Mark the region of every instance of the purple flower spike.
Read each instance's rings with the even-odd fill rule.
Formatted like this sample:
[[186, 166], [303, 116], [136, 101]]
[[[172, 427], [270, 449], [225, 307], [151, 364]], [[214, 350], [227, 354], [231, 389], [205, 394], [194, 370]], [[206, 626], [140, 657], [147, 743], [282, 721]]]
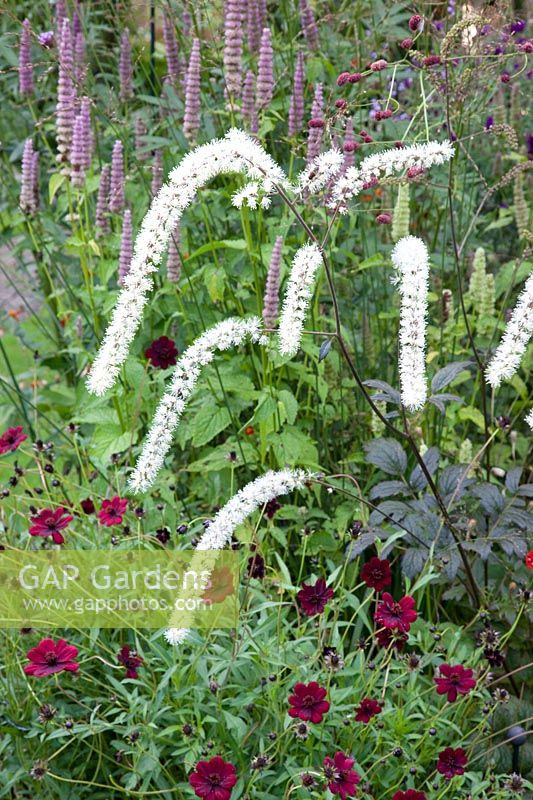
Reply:
[[251, 53], [257, 52], [260, 43], [261, 33], [264, 23], [264, 19], [261, 19], [261, 12], [259, 2], [259, 0], [249, 0], [247, 4], [247, 24], [248, 46]]
[[33, 76], [33, 67], [31, 57], [31, 29], [29, 20], [25, 19], [22, 24], [22, 29], [20, 41], [19, 56], [19, 90], [21, 95], [26, 96], [32, 95], [34, 91]]
[[226, 0], [224, 15], [224, 75], [226, 91], [229, 96], [236, 97], [240, 95], [241, 85], [241, 70], [243, 35], [243, 15], [242, 0]]
[[112, 151], [110, 184], [109, 201], [109, 210], [113, 213], [118, 213], [122, 211], [125, 205], [124, 182], [124, 169], [123, 148], [121, 140], [116, 140]]
[[132, 219], [131, 212], [128, 208], [124, 213], [121, 241], [119, 259], [119, 284], [123, 285], [124, 280], [130, 269], [133, 252], [133, 242]]
[[38, 34], [38, 41], [41, 46], [45, 49], [50, 49], [54, 47], [55, 43], [55, 35], [53, 31], [45, 31]]
[[73, 81], [73, 72], [74, 62], [71, 32], [69, 19], [64, 18], [59, 45], [58, 98], [56, 108], [56, 137], [58, 153], [57, 159], [61, 163], [68, 163], [73, 130], [76, 100], [76, 94]]
[[183, 127], [184, 133], [190, 143], [195, 142], [200, 125], [200, 71], [201, 67], [200, 46], [200, 40], [196, 38], [193, 41], [186, 77], [184, 122]]
[[147, 128], [146, 124], [142, 118], [138, 117], [135, 121], [134, 133], [135, 139], [135, 148], [137, 159], [140, 161], [144, 161], [148, 160], [149, 156], [144, 138], [147, 133]]
[[120, 99], [124, 101], [133, 96], [132, 79], [132, 69], [131, 46], [128, 29], [126, 28], [122, 31], [120, 46], [119, 67]]
[[304, 119], [304, 94], [305, 74], [304, 57], [302, 52], [298, 53], [293, 82], [293, 92], [291, 96], [290, 103], [288, 121], [288, 136], [292, 137], [302, 130]]
[[355, 164], [355, 151], [358, 149], [359, 145], [354, 136], [353, 123], [352, 119], [349, 119], [346, 124], [343, 146], [344, 159], [342, 169], [342, 174], [344, 174], [348, 168]]
[[106, 163], [102, 168], [99, 187], [97, 196], [96, 213], [96, 226], [101, 234], [107, 234], [110, 230], [110, 224], [108, 216], [109, 208], [110, 178], [110, 167]]
[[59, 39], [63, 30], [63, 26], [64, 20], [68, 18], [65, 0], [56, 0], [55, 7], [55, 23], [57, 34], [58, 39]]
[[79, 12], [80, 12], [80, 4], [79, 0], [74, 0], [74, 9], [72, 17], [72, 34], [74, 39], [82, 30], [81, 20]]
[[311, 51], [316, 51], [319, 47], [319, 39], [318, 28], [311, 8], [308, 0], [299, 0], [300, 16], [300, 20], [303, 33], [308, 46]]
[[181, 69], [178, 46], [175, 34], [174, 26], [171, 18], [167, 13], [163, 13], [163, 34], [167, 63], [168, 76], [172, 85], [177, 85], [179, 80]]
[[163, 184], [164, 177], [163, 166], [163, 158], [161, 150], [155, 150], [154, 159], [152, 169], [151, 193], [153, 198], [158, 193]]
[[267, 276], [264, 299], [263, 316], [265, 327], [270, 328], [275, 327], [278, 318], [279, 304], [280, 269], [283, 240], [283, 236], [277, 236], [272, 253]]
[[33, 154], [33, 158], [31, 168], [31, 177], [33, 189], [34, 201], [34, 207], [36, 211], [39, 208], [40, 202], [39, 186], [40, 170], [39, 152], [34, 150]]
[[75, 79], [79, 85], [85, 80], [87, 70], [86, 61], [86, 51], [85, 40], [83, 32], [79, 29], [74, 38], [74, 71]]
[[258, 109], [265, 108], [272, 100], [274, 84], [273, 65], [273, 52], [271, 36], [271, 32], [269, 28], [264, 28], [262, 32], [261, 39], [258, 63], [258, 72], [256, 90], [256, 100]]
[[248, 69], [244, 82], [242, 98], [242, 115], [252, 133], [257, 133], [258, 127], [257, 113], [255, 104], [254, 91], [255, 79], [252, 71]]
[[322, 84], [316, 83], [314, 97], [309, 125], [307, 152], [307, 164], [311, 164], [315, 157], [319, 155], [321, 148], [322, 138], [324, 125], [324, 121], [322, 117], [323, 111], [323, 93]]
[[90, 105], [89, 98], [83, 96], [80, 111], [76, 117], [74, 122], [72, 143], [70, 153], [71, 171], [72, 183], [76, 186], [82, 186], [85, 178], [85, 174], [91, 163], [92, 147], [92, 139], [90, 113]]
[[36, 210], [34, 179], [34, 154], [32, 141], [29, 137], [25, 142], [24, 146], [22, 159], [21, 180], [19, 203], [21, 210], [27, 215], [32, 216]]
[[181, 260], [179, 252], [180, 236], [180, 227], [178, 223], [173, 230], [169, 243], [167, 258], [167, 276], [169, 281], [178, 284], [181, 272]]

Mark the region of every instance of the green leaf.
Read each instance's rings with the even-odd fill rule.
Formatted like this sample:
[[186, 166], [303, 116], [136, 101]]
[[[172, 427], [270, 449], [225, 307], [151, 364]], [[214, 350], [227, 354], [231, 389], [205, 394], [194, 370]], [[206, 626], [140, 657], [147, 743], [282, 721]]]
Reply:
[[278, 394], [278, 398], [284, 409], [288, 423], [292, 425], [296, 419], [298, 411], [298, 402], [292, 393], [287, 390], [280, 390]]
[[481, 429], [479, 430], [484, 430], [484, 418], [482, 413], [477, 409], [470, 407], [462, 408], [458, 411], [458, 418], [463, 421], [471, 421]]
[[49, 203], [51, 204], [57, 192], [60, 187], [65, 181], [65, 175], [59, 172], [54, 172], [51, 177], [49, 183]]
[[[210, 441], [230, 424], [231, 418], [228, 409], [225, 407], [217, 408], [213, 403], [205, 403], [200, 409], [193, 418], [190, 423], [193, 433], [192, 442], [195, 447], [204, 445]], [[182, 423], [187, 425], [187, 422]]]
[[122, 432], [119, 425], [106, 424], [97, 426], [90, 445], [90, 449], [93, 455], [103, 461], [107, 461], [113, 453], [121, 453], [128, 449], [132, 441], [132, 432]]

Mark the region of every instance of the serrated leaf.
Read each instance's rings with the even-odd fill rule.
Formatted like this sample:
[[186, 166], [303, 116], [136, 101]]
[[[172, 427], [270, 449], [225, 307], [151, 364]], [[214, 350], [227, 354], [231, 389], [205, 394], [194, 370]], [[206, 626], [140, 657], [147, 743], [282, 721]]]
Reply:
[[431, 382], [431, 391], [434, 393], [438, 393], [456, 379], [459, 375], [462, 372], [470, 366], [472, 362], [466, 361], [456, 362], [447, 365], [436, 373]]
[[505, 478], [505, 486], [508, 491], [512, 493], [516, 493], [519, 488], [522, 471], [522, 467], [517, 467], [508, 471]]
[[401, 396], [400, 392], [384, 381], [372, 379], [364, 381], [364, 385], [374, 389], [378, 389], [386, 397], [381, 397], [378, 399], [385, 399], [389, 402], [397, 405], [401, 405]]
[[295, 422], [298, 412], [299, 403], [298, 402], [290, 390], [280, 390], [278, 394], [279, 402], [281, 402], [284, 408], [287, 421], [291, 425]]
[[404, 553], [401, 560], [402, 568], [402, 572], [408, 577], [412, 579], [419, 575], [423, 569], [428, 559], [427, 550], [419, 548], [409, 548]]
[[383, 481], [377, 484], [370, 490], [369, 497], [371, 500], [384, 498], [400, 494], [405, 494], [408, 490], [404, 482], [397, 480], [393, 480], [389, 481]]
[[217, 407], [210, 403], [206, 403], [199, 410], [190, 421], [191, 429], [193, 433], [192, 438], [192, 444], [197, 447], [204, 445], [210, 441], [230, 424], [231, 418], [229, 411], [226, 407]]
[[504, 498], [500, 489], [493, 484], [485, 483], [481, 483], [472, 488], [471, 493], [480, 500], [481, 507], [489, 515], [498, 513], [504, 508], [505, 502]]
[[352, 561], [356, 558], [368, 548], [373, 545], [376, 540], [377, 536], [374, 531], [364, 531], [354, 540], [348, 543], [345, 553], [345, 557], [347, 561]]
[[466, 407], [459, 410], [458, 414], [458, 418], [463, 421], [468, 420], [473, 422], [479, 429], [483, 431], [485, 427], [485, 422], [483, 414], [478, 409], [470, 407]]
[[[422, 459], [430, 475], [433, 476], [438, 466], [440, 455], [439, 449], [436, 447], [430, 447], [422, 457]], [[415, 491], [420, 491], [427, 486], [427, 479], [418, 463], [413, 470], [409, 479], [409, 483]]]
[[366, 460], [388, 474], [397, 475], [403, 475], [407, 467], [407, 456], [399, 443], [395, 440], [387, 438], [381, 438], [370, 442], [365, 445]]

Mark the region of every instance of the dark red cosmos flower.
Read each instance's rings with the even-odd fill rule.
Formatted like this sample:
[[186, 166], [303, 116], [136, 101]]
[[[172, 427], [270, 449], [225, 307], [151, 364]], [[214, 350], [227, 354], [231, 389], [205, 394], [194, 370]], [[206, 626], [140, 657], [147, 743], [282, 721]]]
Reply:
[[144, 663], [144, 659], [140, 656], [128, 645], [124, 645], [120, 650], [117, 657], [118, 662], [126, 668], [126, 673], [125, 677], [134, 679], [138, 678], [138, 674], [137, 669]]
[[121, 524], [123, 520], [123, 516], [127, 508], [128, 500], [115, 495], [111, 500], [105, 500], [103, 501], [101, 510], [97, 514], [100, 524], [104, 525], [108, 527], [115, 525]]
[[476, 685], [476, 681], [473, 677], [473, 670], [465, 668], [461, 665], [452, 666], [447, 664], [443, 664], [439, 666], [439, 677], [435, 677], [434, 681], [437, 687], [437, 693], [440, 695], [447, 694], [447, 698], [448, 702], [453, 702], [457, 699], [458, 695], [467, 695]]
[[294, 686], [294, 694], [288, 697], [289, 704], [293, 707], [288, 710], [289, 716], [300, 719], [307, 722], [318, 723], [322, 722], [323, 716], [330, 709], [330, 703], [324, 699], [326, 695], [326, 689], [322, 687], [316, 682], [313, 681], [308, 684], [298, 683]]
[[387, 648], [391, 646], [398, 652], [403, 651], [408, 640], [408, 635], [399, 631], [386, 628], [384, 628], [375, 632], [375, 638], [379, 646], [383, 648]]
[[526, 554], [525, 559], [525, 564], [527, 568], [532, 569], [533, 569], [533, 550], [531, 550]]
[[63, 535], [59, 532], [66, 528], [73, 519], [73, 516], [68, 514], [63, 506], [56, 509], [44, 509], [36, 515], [31, 518], [32, 526], [28, 529], [31, 536], [39, 536], [44, 537], [51, 536], [55, 544], [61, 544], [65, 541]]
[[367, 724], [372, 718], [383, 711], [379, 702], [370, 698], [364, 698], [356, 709], [356, 713], [355, 720]]
[[390, 564], [387, 560], [381, 560], [377, 557], [372, 557], [363, 567], [361, 571], [361, 578], [367, 586], [376, 590], [380, 591], [391, 584], [392, 580]]
[[73, 660], [78, 654], [78, 649], [73, 645], [69, 645], [64, 639], [60, 639], [57, 643], [50, 639], [43, 639], [35, 648], [31, 649], [27, 652], [27, 657], [31, 663], [25, 666], [24, 670], [26, 674], [41, 677], [64, 671], [76, 672], [79, 668], [79, 664]]
[[328, 788], [332, 794], [341, 796], [341, 800], [343, 800], [347, 797], [356, 795], [356, 786], [360, 781], [360, 776], [352, 768], [355, 762], [355, 759], [338, 750], [332, 758], [327, 756], [324, 760], [324, 775], [328, 783]]
[[196, 764], [195, 769], [189, 777], [189, 783], [193, 788], [197, 797], [199, 797], [203, 800], [229, 800], [233, 788], [237, 781], [236, 769], [232, 763], [224, 761], [220, 756], [215, 756], [209, 761], [200, 761]]
[[0, 437], [0, 455], [10, 452], [15, 451], [20, 445], [24, 441], [28, 438], [23, 432], [22, 426], [9, 427]]
[[303, 583], [302, 589], [298, 593], [297, 597], [301, 608], [304, 614], [308, 616], [312, 616], [323, 613], [327, 603], [334, 595], [333, 590], [326, 586], [326, 582], [323, 578], [319, 578], [313, 586]]
[[438, 754], [437, 771], [445, 776], [446, 780], [451, 780], [456, 775], [464, 774], [467, 761], [466, 751], [461, 748], [455, 748], [447, 747]]
[[399, 630], [404, 633], [409, 631], [411, 624], [416, 620], [417, 616], [414, 598], [408, 595], [402, 597], [399, 601], [395, 601], [390, 593], [384, 591], [381, 601], [378, 606], [374, 616], [375, 622], [386, 628], [395, 629]]
[[398, 791], [393, 795], [392, 800], [426, 800], [426, 793], [412, 789], [407, 790], [403, 791], [402, 790]]
[[95, 513], [95, 506], [93, 501], [89, 498], [81, 501], [80, 505], [84, 513], [88, 515]]
[[166, 336], [162, 336], [152, 342], [150, 346], [145, 351], [145, 355], [150, 361], [152, 366], [166, 369], [167, 367], [175, 365], [178, 352], [174, 341]]

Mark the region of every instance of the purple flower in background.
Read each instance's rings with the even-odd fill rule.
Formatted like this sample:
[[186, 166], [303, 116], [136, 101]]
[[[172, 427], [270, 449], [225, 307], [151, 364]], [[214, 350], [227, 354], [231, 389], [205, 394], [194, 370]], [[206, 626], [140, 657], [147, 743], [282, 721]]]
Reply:
[[37, 209], [37, 202], [35, 180], [36, 180], [35, 167], [35, 156], [39, 156], [33, 149], [32, 139], [28, 138], [25, 142], [23, 151], [21, 175], [21, 182], [19, 204], [22, 211], [26, 214], [31, 216], [34, 215]]
[[163, 184], [163, 160], [162, 151], [158, 149], [155, 151], [153, 164], [152, 167], [151, 194], [153, 198], [159, 191]]
[[128, 29], [124, 28], [121, 37], [119, 62], [120, 100], [127, 100], [133, 96], [132, 79], [132, 71], [131, 46]]
[[58, 37], [59, 38], [63, 30], [63, 25], [64, 21], [67, 17], [67, 13], [66, 4], [65, 0], [56, 0], [55, 7], [55, 24]]
[[276, 240], [273, 248], [266, 281], [263, 311], [263, 317], [264, 323], [267, 328], [274, 328], [278, 319], [279, 299], [280, 271], [283, 240], [283, 236], [278, 236]]
[[532, 135], [531, 133], [527, 135], [526, 140], [527, 153], [528, 155], [528, 160], [533, 160], [533, 133]]
[[79, 186], [83, 185], [86, 170], [90, 167], [92, 151], [92, 142], [89, 97], [82, 97], [80, 110], [74, 121], [73, 134], [70, 156], [72, 182], [75, 186]]
[[484, 127], [485, 130], [488, 130], [492, 128], [494, 124], [494, 119], [492, 116], [488, 116], [486, 119]]
[[174, 228], [170, 238], [167, 257], [167, 276], [169, 281], [178, 284], [181, 272], [181, 260], [179, 252], [180, 236], [180, 226], [178, 222]]
[[55, 38], [54, 31], [46, 31], [38, 34], [38, 41], [41, 46], [46, 49], [51, 49], [55, 44]]
[[242, 97], [242, 115], [252, 133], [256, 133], [258, 129], [258, 121], [254, 95], [255, 79], [253, 72], [248, 70], [244, 81]]
[[79, 15], [80, 7], [80, 0], [74, 0], [74, 9], [72, 19], [72, 34], [74, 39], [82, 30], [81, 20]]
[[19, 56], [19, 90], [21, 95], [26, 96], [32, 95], [34, 90], [33, 77], [33, 69], [31, 57], [31, 29], [29, 20], [25, 18], [22, 24], [22, 30], [20, 39]]
[[293, 92], [291, 96], [288, 119], [288, 136], [292, 137], [302, 130], [304, 119], [304, 93], [305, 73], [304, 56], [302, 52], [298, 52], [293, 82]]
[[83, 32], [80, 29], [75, 35], [74, 40], [74, 72], [75, 78], [78, 83], [82, 83], [85, 79], [87, 69], [86, 68], [85, 40]]
[[300, 20], [303, 33], [308, 46], [311, 51], [315, 51], [318, 50], [319, 44], [319, 39], [318, 28], [310, 5], [309, 0], [299, 0]]
[[177, 85], [181, 70], [177, 40], [175, 34], [174, 25], [171, 18], [167, 13], [163, 13], [163, 36], [164, 40], [167, 63], [168, 76], [172, 84]]
[[96, 210], [96, 226], [103, 235], [110, 231], [110, 224], [108, 216], [109, 208], [110, 178], [110, 169], [109, 165], [104, 165], [101, 172], [100, 181], [97, 197]]
[[526, 20], [517, 20], [510, 24], [508, 29], [511, 34], [516, 34], [521, 32], [525, 30], [526, 24]]
[[201, 67], [200, 44], [200, 40], [196, 37], [193, 42], [186, 76], [185, 93], [185, 105], [183, 129], [185, 135], [190, 143], [195, 142], [200, 125], [200, 73]]
[[109, 202], [108, 209], [113, 213], [117, 213], [123, 210], [125, 205], [124, 184], [124, 169], [123, 148], [121, 140], [116, 140], [113, 147], [111, 163], [111, 172], [110, 183]]
[[125, 278], [129, 271], [133, 252], [133, 241], [132, 220], [131, 211], [127, 208], [124, 213], [122, 231], [119, 259], [119, 284], [123, 284]]
[[69, 20], [64, 18], [58, 50], [59, 61], [57, 102], [56, 109], [56, 137], [58, 153], [57, 159], [61, 163], [68, 162], [73, 130], [75, 112], [76, 96], [73, 80], [73, 71], [74, 63], [71, 30]]
[[346, 125], [343, 146], [344, 159], [342, 169], [342, 174], [344, 174], [348, 168], [355, 164], [355, 153], [359, 146], [354, 136], [353, 123], [352, 119], [348, 119]]
[[243, 35], [243, 5], [241, 0], [226, 0], [224, 10], [224, 55], [223, 53], [225, 86], [228, 96], [240, 96], [241, 86], [241, 70]]
[[247, 23], [248, 47], [251, 53], [254, 53], [258, 50], [260, 42], [261, 32], [264, 25], [264, 19], [261, 19], [261, 11], [259, 5], [259, 0], [248, 0], [247, 7]]
[[148, 160], [149, 156], [144, 138], [147, 133], [147, 125], [141, 117], [137, 117], [134, 126], [135, 148], [137, 159], [140, 161], [144, 161]]
[[[321, 83], [316, 83], [315, 88], [314, 97], [312, 106], [311, 117], [309, 124], [309, 128], [306, 160], [307, 164], [311, 164], [316, 156], [320, 154], [322, 139], [322, 133], [324, 125], [324, 120], [322, 119], [323, 107], [323, 89]], [[320, 121], [320, 125], [316, 124]]]
[[258, 72], [256, 88], [256, 100], [258, 109], [265, 108], [272, 100], [274, 84], [273, 63], [273, 50], [272, 45], [271, 32], [269, 28], [264, 28], [262, 32], [259, 54], [258, 65]]

